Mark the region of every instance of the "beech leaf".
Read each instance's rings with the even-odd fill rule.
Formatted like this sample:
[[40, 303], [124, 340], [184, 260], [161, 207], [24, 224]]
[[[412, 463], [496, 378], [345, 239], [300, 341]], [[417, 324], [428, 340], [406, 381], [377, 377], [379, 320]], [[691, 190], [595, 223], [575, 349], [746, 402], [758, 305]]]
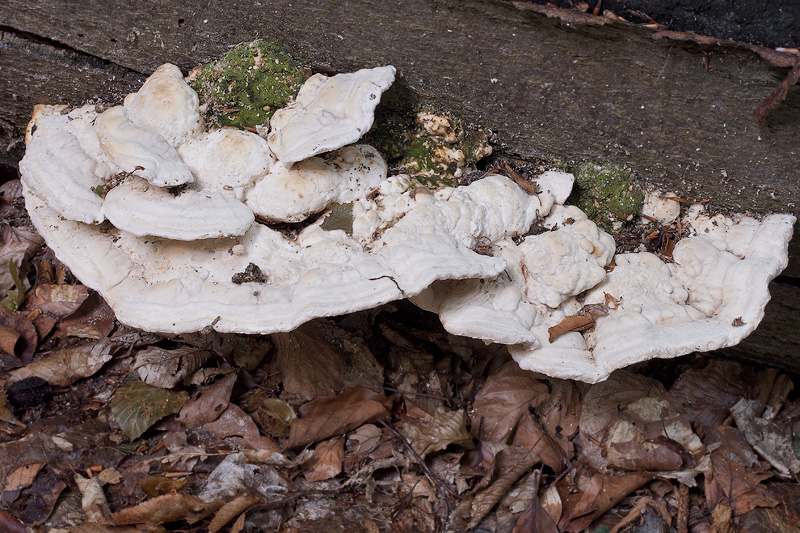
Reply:
[[189, 398], [188, 393], [171, 391], [139, 382], [127, 382], [119, 388], [111, 399], [111, 410], [117, 422], [131, 440], [135, 440], [150, 427], [163, 417], [179, 412], [183, 405]]

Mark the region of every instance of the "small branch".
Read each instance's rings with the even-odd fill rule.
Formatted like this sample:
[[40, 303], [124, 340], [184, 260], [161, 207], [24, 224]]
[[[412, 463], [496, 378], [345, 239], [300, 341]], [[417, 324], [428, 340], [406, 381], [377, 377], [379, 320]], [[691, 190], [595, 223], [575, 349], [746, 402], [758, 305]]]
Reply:
[[453, 498], [457, 498], [457, 496], [437, 475], [432, 472], [422, 458], [418, 455], [405, 438], [390, 422], [385, 421], [381, 421], [381, 424], [385, 427], [397, 438], [401, 441], [421, 467], [427, 476], [435, 485], [443, 490]]

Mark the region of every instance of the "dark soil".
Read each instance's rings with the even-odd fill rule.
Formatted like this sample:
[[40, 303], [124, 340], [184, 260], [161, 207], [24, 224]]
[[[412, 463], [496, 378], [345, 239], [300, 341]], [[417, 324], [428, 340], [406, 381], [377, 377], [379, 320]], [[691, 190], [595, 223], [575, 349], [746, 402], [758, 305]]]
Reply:
[[[796, 0], [588, 0], [588, 11], [592, 12], [600, 1], [600, 9], [610, 10], [632, 22], [641, 23], [656, 22], [678, 31], [691, 31], [702, 35], [763, 45], [772, 48], [783, 47], [796, 48], [800, 46], [800, 2]], [[574, 7], [580, 0], [533, 0], [537, 4], [551, 4], [566, 8]]]

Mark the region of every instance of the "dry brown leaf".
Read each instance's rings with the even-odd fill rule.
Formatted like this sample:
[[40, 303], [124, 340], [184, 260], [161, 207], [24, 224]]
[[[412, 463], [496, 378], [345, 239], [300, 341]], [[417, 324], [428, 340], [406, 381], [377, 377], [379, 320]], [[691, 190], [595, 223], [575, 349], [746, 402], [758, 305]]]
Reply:
[[17, 342], [21, 335], [14, 329], [6, 325], [0, 324], [0, 349], [12, 355], [16, 353], [16, 348]]
[[38, 336], [35, 327], [28, 318], [19, 313], [12, 312], [0, 305], [0, 324], [17, 332], [19, 336], [15, 343], [11, 346], [13, 351], [7, 352], [18, 357], [25, 364], [30, 363], [38, 343]]
[[690, 369], [681, 374], [670, 389], [670, 393], [682, 406], [692, 423], [701, 425], [706, 428], [714, 428], [721, 424], [729, 415], [729, 408], [742, 397], [749, 395], [745, 384], [751, 383], [751, 377], [748, 370], [734, 362], [718, 360], [712, 360], [702, 369]]
[[430, 420], [422, 421], [407, 417], [398, 425], [398, 429], [406, 438], [415, 452], [423, 459], [430, 453], [444, 449], [451, 444], [455, 444], [463, 448], [471, 449], [473, 447], [472, 438], [467, 428], [467, 414], [463, 411], [450, 411], [445, 408], [441, 408]]
[[140, 379], [147, 384], [166, 389], [172, 388], [178, 383], [202, 366], [212, 356], [208, 351], [187, 346], [183, 346], [172, 350], [168, 350], [157, 347], [150, 347], [138, 353], [134, 367], [138, 372]]
[[182, 408], [176, 419], [188, 428], [194, 428], [217, 419], [228, 406], [232, 390], [237, 378], [236, 374], [232, 373], [219, 380], [202, 391], [201, 395], [188, 401]]
[[317, 443], [312, 456], [301, 465], [312, 470], [303, 474], [308, 482], [314, 482], [327, 480], [336, 477], [342, 470], [342, 464], [344, 457], [344, 437], [341, 436]]
[[92, 292], [90, 295], [76, 311], [67, 317], [63, 318], [58, 324], [59, 331], [64, 335], [92, 339], [100, 339], [109, 336], [113, 330], [115, 323], [115, 316], [112, 309], [98, 293]]
[[65, 480], [68, 475], [66, 471], [50, 467], [44, 467], [36, 477], [30, 489], [28, 489], [30, 497], [24, 502], [24, 506], [15, 509], [15, 513], [21, 521], [31, 526], [38, 526], [45, 522], [52, 512], [61, 494], [67, 487]]
[[342, 391], [344, 368], [341, 351], [331, 344], [315, 327], [316, 322], [310, 322], [291, 332], [273, 334], [272, 338], [276, 348], [274, 371], [280, 373], [284, 389], [283, 396], [288, 399], [297, 399], [310, 400], [322, 396], [330, 396]]
[[775, 423], [757, 416], [756, 408], [762, 405], [758, 400], [749, 401], [743, 398], [730, 409], [738, 428], [742, 431], [749, 444], [777, 470], [784, 478], [800, 472], [800, 459], [796, 456], [792, 443], [793, 435], [789, 432], [785, 432]]
[[779, 532], [782, 533], [800, 533], [800, 523], [791, 516], [786, 508], [782, 507], [775, 508], [757, 508], [741, 517], [737, 522], [738, 532], [745, 533]]
[[684, 464], [683, 456], [686, 452], [680, 449], [680, 444], [676, 443], [670, 447], [668, 439], [651, 441], [640, 441], [636, 440], [621, 442], [611, 442], [608, 448], [609, 463], [619, 468], [630, 470], [661, 471], [679, 471]]
[[42, 463], [32, 463], [20, 467], [14, 470], [7, 476], [0, 492], [20, 490], [29, 487], [33, 482], [36, 476], [44, 464]]
[[227, 408], [215, 421], [204, 424], [202, 428], [221, 438], [226, 438], [235, 436], [242, 437], [246, 439], [257, 439], [261, 436], [258, 428], [252, 418], [240, 408], [234, 404], [229, 404]]
[[730, 507], [732, 518], [738, 517], [757, 507], [774, 507], [781, 501], [771, 493], [762, 481], [771, 477], [771, 473], [762, 471], [755, 455], [739, 430], [721, 425], [708, 435], [709, 443], [720, 443], [718, 447], [711, 452], [711, 460], [712, 470], [706, 475], [705, 490], [709, 507], [712, 511], [719, 507]]
[[139, 486], [144, 493], [151, 497], [156, 497], [168, 494], [179, 492], [184, 488], [187, 482], [187, 478], [178, 478], [152, 477], [144, 477], [139, 482]]
[[5, 533], [27, 533], [28, 531], [25, 525], [14, 518], [6, 512], [0, 509], [0, 531], [3, 531]]
[[455, 530], [467, 530], [475, 528], [508, 491], [515, 482], [520, 479], [525, 472], [540, 462], [539, 456], [527, 449], [516, 446], [503, 445], [494, 458], [492, 469], [478, 483], [473, 491], [460, 501], [455, 512]]
[[383, 430], [373, 424], [364, 424], [349, 434], [347, 444], [348, 452], [361, 455], [370, 453], [378, 446], [384, 434]]
[[18, 270], [24, 258], [33, 256], [44, 244], [44, 239], [35, 232], [33, 228], [25, 227], [12, 227], [4, 225], [0, 231], [0, 264], [0, 297], [5, 296], [6, 289], [13, 289], [15, 285], [9, 270], [9, 262], [13, 261]]
[[580, 472], [575, 477], [575, 482], [571, 481], [571, 476], [565, 476], [556, 485], [564, 507], [562, 516], [558, 526], [561, 531], [574, 532], [582, 531], [586, 528], [596, 519], [613, 507], [623, 499], [641, 486], [653, 479], [653, 475], [645, 472], [637, 472], [621, 475], [586, 472]]
[[256, 423], [263, 432], [274, 437], [288, 437], [290, 424], [297, 417], [294, 409], [286, 402], [270, 396], [268, 392], [262, 389], [253, 389], [245, 394], [239, 404], [243, 409], [251, 415]]
[[224, 503], [220, 500], [205, 502], [197, 497], [186, 494], [169, 494], [149, 500], [137, 505], [112, 514], [112, 518], [117, 525], [140, 524], [146, 524], [157, 525], [185, 519], [190, 525], [197, 522], [216, 512]]
[[773, 495], [780, 500], [793, 523], [800, 524], [800, 485], [791, 483], [769, 483], [768, 488]]
[[231, 528], [231, 533], [240, 533], [244, 530], [246, 514], [242, 513], [237, 519], [234, 523]]
[[66, 452], [57, 446], [49, 436], [43, 433], [36, 432], [19, 439], [0, 444], [0, 479], [5, 479], [11, 471], [27, 464], [38, 463], [63, 464], [67, 459]]
[[559, 492], [554, 482], [544, 490], [540, 502], [542, 507], [549, 516], [553, 522], [557, 524], [560, 520], [563, 510], [563, 505]]
[[244, 512], [252, 506], [261, 502], [261, 498], [246, 496], [240, 496], [226, 503], [218, 510], [208, 527], [209, 533], [215, 533], [233, 519], [240, 516], [244, 518]]
[[553, 440], [559, 444], [566, 454], [567, 460], [571, 460], [574, 455], [574, 446], [571, 440], [577, 433], [579, 429], [582, 398], [581, 389], [575, 381], [549, 378], [543, 382], [548, 388], [549, 394], [536, 410], [536, 414], [540, 426]]
[[546, 399], [549, 392], [546, 382], [548, 378], [543, 375], [521, 369], [516, 362], [510, 361], [496, 373], [488, 377], [475, 398], [472, 416], [472, 435], [482, 440], [506, 443], [515, 430], [519, 421], [529, 408], [537, 408]]
[[567, 465], [568, 461], [566, 454], [560, 445], [551, 437], [543, 431], [531, 413], [526, 413], [520, 422], [512, 441], [512, 444], [528, 449], [536, 453], [541, 459], [543, 463], [551, 468], [557, 473], [562, 472]]
[[59, 319], [67, 316], [75, 312], [88, 297], [89, 293], [88, 289], [82, 285], [67, 285], [39, 284], [30, 292], [25, 308], [28, 310], [40, 309], [43, 313], [55, 319]]
[[182, 391], [176, 392], [156, 387], [137, 381], [124, 383], [117, 391], [111, 399], [111, 411], [118, 424], [131, 440], [135, 440], [150, 427], [164, 417], [179, 412], [182, 406], [188, 399], [188, 394]]
[[59, 386], [66, 386], [70, 385], [79, 379], [91, 376], [100, 370], [104, 364], [112, 358], [113, 342], [107, 339], [64, 349], [56, 353], [8, 373], [13, 381], [18, 381], [30, 377], [40, 377], [52, 385]]
[[301, 406], [300, 413], [302, 417], [294, 420], [290, 428], [290, 434], [286, 444], [287, 448], [301, 446], [352, 430], [365, 423], [373, 423], [389, 415], [392, 404], [392, 400], [383, 395], [364, 387], [356, 387], [346, 391], [337, 397], [319, 398]]
[[[607, 381], [592, 386], [585, 395], [581, 411], [580, 428], [582, 449], [580, 456], [584, 462], [601, 471], [609, 466], [637, 470], [643, 467], [675, 469], [675, 452], [679, 453], [681, 468], [691, 469], [706, 450], [681, 411], [680, 407], [658, 381], [626, 371], [615, 372]], [[688, 470], [673, 474], [689, 484], [695, 473]]]
[[512, 533], [526, 533], [530, 532], [543, 533], [558, 533], [558, 529], [556, 524], [549, 514], [545, 511], [541, 504], [538, 493], [529, 506], [519, 517], [516, 522]]
[[89, 522], [100, 523], [110, 523], [110, 509], [105, 495], [102, 488], [104, 484], [103, 478], [99, 476], [87, 479], [80, 475], [76, 474], [74, 479], [82, 495], [82, 499], [81, 506]]

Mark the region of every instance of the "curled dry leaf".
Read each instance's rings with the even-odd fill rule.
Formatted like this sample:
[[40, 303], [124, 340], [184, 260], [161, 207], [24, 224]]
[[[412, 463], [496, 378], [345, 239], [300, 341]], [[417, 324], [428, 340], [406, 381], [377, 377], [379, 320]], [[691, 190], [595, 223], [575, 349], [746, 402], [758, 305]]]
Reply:
[[558, 533], [558, 529], [555, 522], [542, 506], [540, 499], [537, 493], [527, 509], [519, 516], [516, 522], [512, 533], [523, 533], [527, 532], [548, 533]]
[[157, 347], [150, 347], [140, 352], [136, 358], [135, 367], [141, 380], [150, 385], [167, 389], [172, 388], [186, 377], [201, 367], [212, 356], [208, 351], [185, 346], [172, 350], [168, 350]]
[[155, 525], [173, 522], [180, 520], [186, 520], [191, 525], [209, 516], [218, 510], [224, 503], [220, 500], [206, 502], [195, 496], [184, 494], [169, 494], [149, 500], [111, 515], [114, 523], [119, 525], [136, 524], [144, 524]]
[[297, 418], [292, 422], [286, 448], [301, 446], [352, 430], [365, 423], [373, 423], [389, 415], [392, 404], [392, 399], [364, 387], [354, 387], [336, 397], [320, 398], [307, 403], [300, 408], [301, 418]]
[[218, 510], [208, 527], [209, 533], [215, 533], [236, 517], [243, 516], [245, 511], [252, 506], [262, 501], [260, 498], [248, 496], [240, 496], [226, 503]]
[[568, 460], [565, 452], [559, 444], [549, 435], [544, 432], [531, 413], [526, 413], [520, 422], [512, 440], [512, 444], [531, 450], [539, 456], [544, 464], [553, 469], [556, 473], [560, 473], [567, 466]]
[[[5, 342], [6, 346], [2, 347], [3, 350], [18, 357], [25, 364], [30, 363], [36, 348], [38, 341], [38, 336], [35, 328], [31, 322], [25, 316], [10, 311], [4, 307], [0, 305], [0, 325], [5, 326], [6, 335]], [[12, 341], [13, 333], [10, 329], [18, 333], [18, 337]]]
[[11, 380], [16, 381], [31, 377], [40, 377], [52, 385], [59, 386], [68, 386], [79, 379], [91, 376], [100, 370], [104, 364], [112, 359], [113, 342], [106, 339], [93, 343], [80, 345], [65, 349], [9, 373]]
[[546, 382], [549, 378], [539, 374], [521, 369], [515, 362], [510, 361], [496, 373], [488, 377], [476, 395], [472, 417], [472, 434], [480, 439], [495, 442], [506, 442], [514, 432], [520, 419], [527, 413], [529, 408], [537, 408], [546, 398], [549, 392]]
[[347, 444], [348, 448], [348, 452], [361, 455], [371, 453], [379, 444], [384, 434], [383, 430], [373, 424], [364, 424], [349, 434]]
[[275, 398], [269, 397], [267, 391], [259, 389], [253, 389], [245, 395], [239, 404], [243, 409], [250, 414], [260, 429], [265, 433], [274, 437], [287, 437], [289, 433], [289, 428], [292, 422], [296, 417], [295, 411], [289, 404], [282, 400]]
[[42, 469], [29, 490], [31, 496], [21, 508], [16, 508], [16, 513], [19, 519], [30, 526], [40, 526], [53, 511], [61, 494], [67, 487], [66, 479], [68, 475], [65, 471], [48, 466]]
[[14, 518], [6, 512], [0, 509], [0, 531], [3, 531], [7, 533], [27, 533], [28, 530], [25, 525]]
[[139, 485], [143, 492], [149, 496], [155, 497], [178, 492], [187, 484], [187, 478], [178, 478], [152, 477], [146, 477], [140, 480]]
[[57, 319], [68, 316], [77, 310], [88, 297], [89, 293], [88, 289], [82, 285], [69, 285], [39, 284], [31, 292], [26, 303], [26, 309], [31, 310], [40, 309], [42, 313], [54, 319]]
[[[554, 342], [557, 338], [566, 333], [576, 331], [585, 331], [593, 329], [595, 325], [597, 317], [604, 316], [614, 309], [611, 303], [607, 304], [591, 304], [585, 305], [575, 316], [567, 316], [558, 324], [549, 328], [548, 329], [550, 343]], [[607, 300], [610, 299], [614, 306], [618, 303], [616, 299], [606, 294]]]
[[126, 382], [119, 388], [111, 399], [111, 411], [118, 424], [131, 440], [135, 440], [151, 426], [164, 417], [179, 412], [183, 405], [188, 399], [188, 394], [182, 391], [175, 392], [152, 386], [142, 382]]
[[102, 488], [104, 484], [100, 476], [89, 478], [76, 474], [74, 479], [82, 495], [82, 499], [81, 506], [89, 522], [102, 523], [108, 523], [110, 516], [110, 510], [107, 499]]

